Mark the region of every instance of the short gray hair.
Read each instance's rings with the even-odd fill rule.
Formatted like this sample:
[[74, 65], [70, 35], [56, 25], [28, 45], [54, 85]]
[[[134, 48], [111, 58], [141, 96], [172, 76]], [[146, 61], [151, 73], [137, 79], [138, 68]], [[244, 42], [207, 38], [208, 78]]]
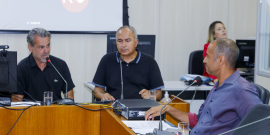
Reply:
[[224, 56], [228, 66], [231, 68], [229, 69], [234, 69], [239, 55], [239, 49], [233, 40], [226, 38], [220, 38], [222, 39], [218, 39], [212, 42], [216, 42], [216, 45], [214, 49], [214, 60], [215, 60], [220, 56]]
[[135, 40], [137, 40], [137, 33], [134, 27], [127, 25], [125, 25], [121, 27], [116, 31], [116, 39], [118, 34], [118, 33], [120, 30], [126, 28], [124, 29], [128, 29], [132, 31], [134, 35]]
[[35, 44], [34, 39], [34, 38], [36, 35], [40, 37], [49, 37], [49, 41], [51, 39], [51, 35], [50, 32], [42, 28], [35, 28], [33, 29], [28, 33], [27, 38], [27, 43], [31, 45], [33, 48]]

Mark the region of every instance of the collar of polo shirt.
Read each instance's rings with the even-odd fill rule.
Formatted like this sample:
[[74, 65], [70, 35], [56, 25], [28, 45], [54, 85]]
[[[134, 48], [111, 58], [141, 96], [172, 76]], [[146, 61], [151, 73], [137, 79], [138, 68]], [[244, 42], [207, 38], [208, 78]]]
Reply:
[[[141, 52], [136, 48], [137, 53], [138, 51], [136, 58], [132, 61], [129, 63], [136, 63], [137, 64], [140, 60], [141, 56]], [[116, 59], [119, 64], [120, 60], [119, 62], [120, 54], [117, 50], [116, 52]]]

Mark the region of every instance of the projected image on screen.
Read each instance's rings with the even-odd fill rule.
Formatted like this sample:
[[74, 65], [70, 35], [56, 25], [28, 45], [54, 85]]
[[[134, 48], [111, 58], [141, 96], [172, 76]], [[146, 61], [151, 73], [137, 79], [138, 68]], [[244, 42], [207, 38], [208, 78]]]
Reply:
[[50, 31], [115, 31], [123, 25], [123, 0], [11, 0], [1, 1], [1, 5], [5, 5], [6, 6], [1, 6], [0, 11], [1, 20], [0, 23], [0, 30], [30, 30], [36, 27], [42, 27]]
[[88, 0], [62, 0], [62, 3], [63, 5], [68, 11], [73, 12], [79, 12], [86, 8], [87, 4], [88, 4]]

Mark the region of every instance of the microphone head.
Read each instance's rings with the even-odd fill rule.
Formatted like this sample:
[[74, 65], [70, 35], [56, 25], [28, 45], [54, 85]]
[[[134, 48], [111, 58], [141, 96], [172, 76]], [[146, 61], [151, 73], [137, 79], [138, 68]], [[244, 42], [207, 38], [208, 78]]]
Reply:
[[203, 84], [203, 82], [200, 76], [196, 76], [198, 77], [194, 78], [193, 82], [196, 82], [191, 86], [195, 85], [199, 86]]
[[47, 57], [46, 60], [48, 62], [50, 62], [51, 61], [49, 57]]
[[119, 61], [123, 61], [124, 60], [120, 57], [119, 56]]
[[196, 79], [196, 83], [198, 83], [203, 82], [200, 76], [196, 76], [198, 77], [194, 78], [194, 82]]

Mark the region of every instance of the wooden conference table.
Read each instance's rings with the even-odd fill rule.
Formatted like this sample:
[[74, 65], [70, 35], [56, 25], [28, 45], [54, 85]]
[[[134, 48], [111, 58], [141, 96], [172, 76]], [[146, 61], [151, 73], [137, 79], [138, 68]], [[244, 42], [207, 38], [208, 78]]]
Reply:
[[[122, 122], [122, 120], [126, 120], [125, 118], [119, 115], [115, 114], [112, 110], [90, 111], [86, 110], [74, 105], [54, 105], [52, 106], [35, 106], [31, 107], [24, 112], [19, 120], [10, 133], [10, 135], [34, 135], [38, 134], [41, 135], [45, 134], [56, 135], [120, 135], [136, 135], [133, 131]], [[22, 111], [10, 110], [0, 107], [0, 134], [7, 134], [16, 121], [20, 115]], [[189, 111], [190, 104], [180, 99], [176, 99], [171, 105], [186, 112], [190, 112]], [[100, 105], [80, 105], [89, 109], [100, 109], [104, 107]], [[168, 113], [165, 118], [173, 124], [177, 126], [177, 121], [172, 117]], [[11, 107], [14, 109], [26, 108], [24, 107]]]

